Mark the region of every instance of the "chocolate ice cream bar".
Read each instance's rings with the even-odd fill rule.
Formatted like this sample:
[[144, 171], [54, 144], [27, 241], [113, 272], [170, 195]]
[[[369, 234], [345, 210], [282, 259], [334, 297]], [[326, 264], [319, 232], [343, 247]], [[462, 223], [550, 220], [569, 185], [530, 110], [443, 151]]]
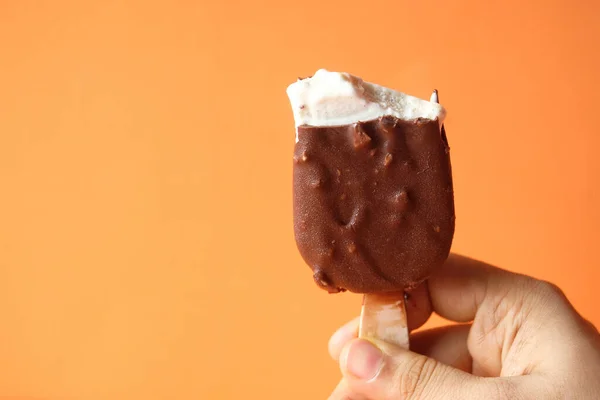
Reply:
[[448, 143], [442, 128], [446, 110], [438, 104], [366, 82], [349, 74], [319, 70], [315, 75], [290, 85], [287, 91], [293, 109], [296, 125], [296, 142], [294, 156], [294, 226], [297, 245], [302, 256], [312, 270], [315, 281], [322, 288], [332, 293], [348, 290], [359, 293], [397, 292], [417, 286], [447, 259], [452, 241], [455, 221], [451, 169]]

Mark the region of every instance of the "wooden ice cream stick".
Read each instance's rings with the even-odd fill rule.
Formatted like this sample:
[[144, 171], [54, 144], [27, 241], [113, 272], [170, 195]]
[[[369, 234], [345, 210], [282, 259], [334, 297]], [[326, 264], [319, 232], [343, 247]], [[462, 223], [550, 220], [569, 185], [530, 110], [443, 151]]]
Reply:
[[407, 349], [409, 348], [409, 333], [403, 292], [398, 293], [380, 294], [364, 294], [359, 327], [359, 338], [372, 339], [383, 341]]

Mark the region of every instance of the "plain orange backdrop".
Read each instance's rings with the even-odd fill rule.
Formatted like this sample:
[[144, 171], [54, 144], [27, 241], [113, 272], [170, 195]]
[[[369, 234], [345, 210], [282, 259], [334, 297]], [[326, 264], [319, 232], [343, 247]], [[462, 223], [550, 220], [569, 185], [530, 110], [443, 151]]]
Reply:
[[[457, 210], [456, 251], [558, 283], [584, 315], [599, 325], [600, 156], [599, 103], [600, 39], [600, 3], [591, 1], [371, 0], [285, 2], [280, 0], [228, 1], [2, 1], [0, 10], [0, 399], [146, 399], [325, 399], [339, 378], [337, 365], [327, 357], [326, 342], [335, 328], [358, 313], [361, 299], [356, 294], [330, 295], [316, 288], [294, 245], [291, 217], [291, 177], [294, 125], [285, 93], [286, 85], [321, 68], [345, 71], [426, 98], [435, 86], [448, 110], [447, 131], [452, 148]], [[443, 322], [433, 317], [429, 327]]]

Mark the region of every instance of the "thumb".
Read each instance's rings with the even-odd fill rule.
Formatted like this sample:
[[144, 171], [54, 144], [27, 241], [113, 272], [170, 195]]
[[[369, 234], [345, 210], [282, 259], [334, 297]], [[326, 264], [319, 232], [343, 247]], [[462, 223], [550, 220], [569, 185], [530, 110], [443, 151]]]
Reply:
[[459, 399], [463, 398], [474, 399], [489, 399], [498, 393], [497, 384], [494, 380], [474, 376], [441, 363], [433, 359], [381, 342], [362, 339], [355, 339], [346, 344], [340, 356], [340, 367], [347, 383], [348, 388], [353, 394], [374, 400], [396, 400], [413, 399], [432, 400]]

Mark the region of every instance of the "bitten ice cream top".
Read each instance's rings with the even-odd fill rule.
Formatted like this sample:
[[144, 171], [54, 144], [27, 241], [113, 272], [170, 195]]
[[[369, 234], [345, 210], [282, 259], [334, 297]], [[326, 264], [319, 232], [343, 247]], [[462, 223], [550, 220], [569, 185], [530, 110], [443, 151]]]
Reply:
[[409, 289], [427, 279], [433, 269], [442, 265], [448, 256], [454, 232], [454, 208], [451, 169], [448, 143], [441, 128], [446, 112], [441, 105], [367, 82], [350, 74], [319, 70], [314, 76], [294, 82], [287, 91], [292, 106], [296, 127], [296, 143], [294, 153], [294, 228], [297, 245], [303, 258], [312, 270], [315, 282], [322, 288], [333, 293], [347, 290], [359, 293], [382, 293]]
[[346, 73], [332, 72], [322, 69], [309, 78], [300, 79], [288, 87], [287, 92], [292, 108], [296, 125], [327, 126], [343, 125], [363, 121], [373, 120], [383, 116], [391, 116], [404, 120], [413, 120], [418, 118], [437, 119], [441, 125], [445, 117], [445, 110], [441, 105], [431, 102], [371, 83], [365, 82], [360, 78]]

